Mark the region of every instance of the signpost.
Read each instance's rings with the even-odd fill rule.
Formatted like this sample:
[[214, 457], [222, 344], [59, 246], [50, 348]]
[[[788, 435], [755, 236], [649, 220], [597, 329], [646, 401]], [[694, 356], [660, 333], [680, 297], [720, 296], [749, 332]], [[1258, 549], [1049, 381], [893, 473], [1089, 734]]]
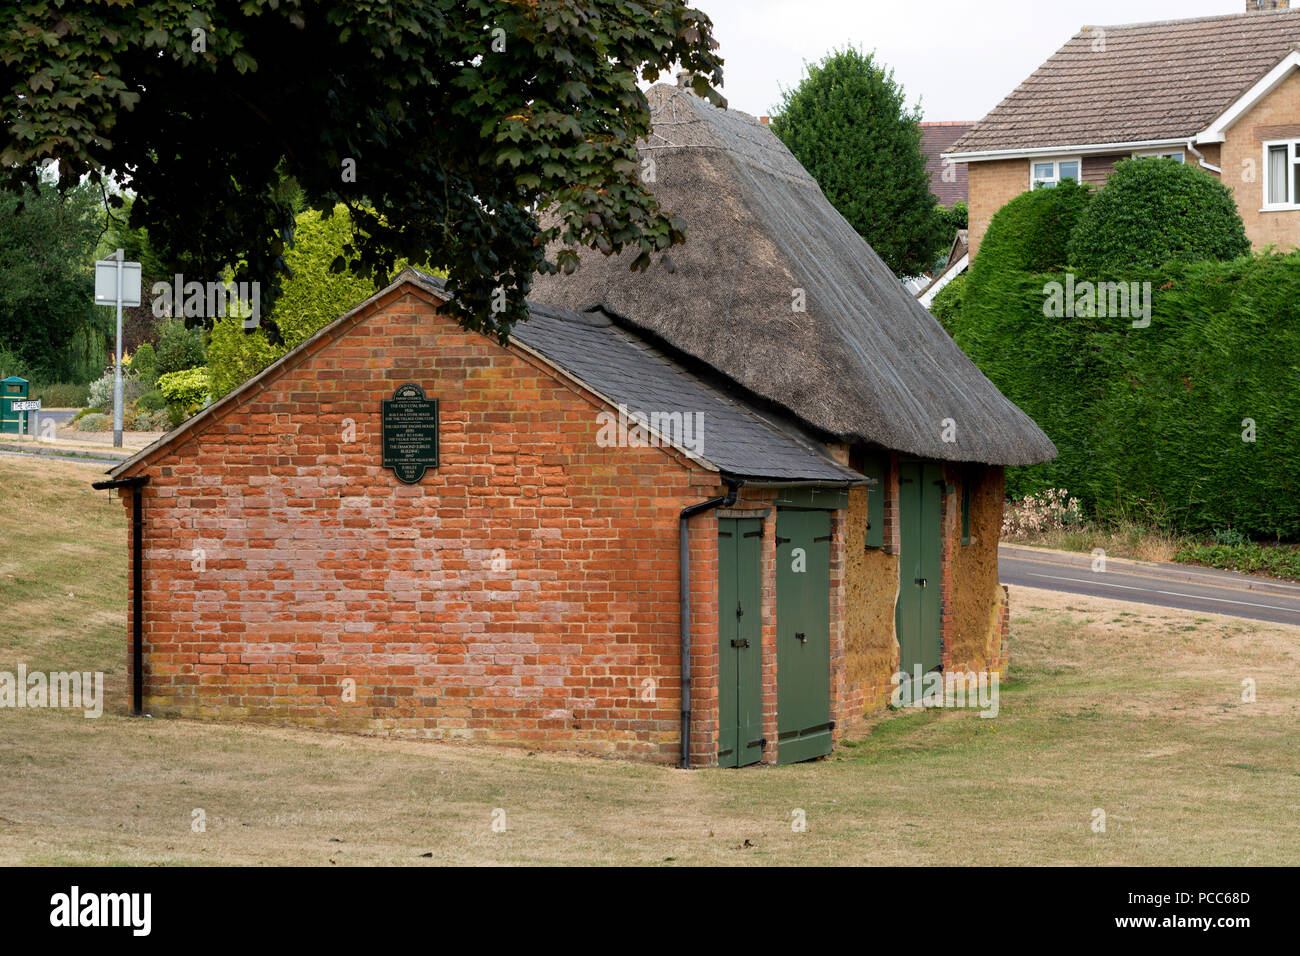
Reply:
[[[10, 403], [11, 411], [26, 413], [35, 412], [41, 410], [41, 400], [17, 400]], [[26, 434], [35, 435], [37, 430], [35, 426], [36, 419], [32, 418], [32, 427], [27, 428], [27, 416], [24, 414], [19, 432], [20, 437]]]
[[412, 484], [419, 482], [428, 468], [438, 468], [438, 400], [426, 398], [423, 388], [413, 383], [406, 383], [397, 388], [392, 399], [382, 400], [382, 467], [393, 469], [396, 477], [403, 483]]
[[114, 384], [114, 415], [113, 419], [114, 447], [122, 447], [123, 412], [122, 357], [122, 306], [139, 306], [141, 302], [141, 263], [124, 262], [124, 250], [119, 248], [108, 259], [96, 262], [95, 289], [95, 304], [116, 305], [116, 354]]

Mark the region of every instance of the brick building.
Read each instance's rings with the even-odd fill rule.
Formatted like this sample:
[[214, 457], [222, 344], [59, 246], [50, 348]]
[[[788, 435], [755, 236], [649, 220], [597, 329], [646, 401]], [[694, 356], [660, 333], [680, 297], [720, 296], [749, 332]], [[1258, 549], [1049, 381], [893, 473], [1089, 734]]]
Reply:
[[528, 317], [504, 346], [448, 319], [441, 282], [412, 270], [110, 474], [130, 513], [132, 675], [140, 706], [155, 714], [291, 721], [312, 726], [611, 753], [697, 766], [789, 762], [827, 754], [847, 722], [886, 702], [903, 672], [1002, 668], [1007, 656], [1007, 599], [996, 577], [1003, 466], [1047, 459], [1052, 443], [986, 380], [844, 221], [770, 131], [746, 115], [718, 110], [679, 89], [650, 90], [657, 132], [643, 148], [660, 201], [686, 219], [691, 240], [673, 254], [677, 268], [631, 273], [624, 258], [585, 254], [574, 276], [538, 278]]
[[970, 255], [974, 258], [995, 212], [1026, 189], [1050, 187], [1066, 177], [1101, 187], [1120, 160], [1141, 156], [1158, 156], [1195, 165], [1232, 190], [1250, 242], [1257, 251], [1273, 244], [1284, 251], [1300, 243], [1300, 90], [1300, 10], [1289, 9], [1288, 0], [1245, 0], [1245, 12], [1212, 17], [1114, 26], [1086, 26], [950, 148], [945, 158], [968, 167]]

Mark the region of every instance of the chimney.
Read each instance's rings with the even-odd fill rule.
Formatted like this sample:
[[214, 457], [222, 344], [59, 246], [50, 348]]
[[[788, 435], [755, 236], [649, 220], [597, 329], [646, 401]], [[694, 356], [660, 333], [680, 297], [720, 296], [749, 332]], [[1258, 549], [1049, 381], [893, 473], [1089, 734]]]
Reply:
[[676, 73], [676, 82], [678, 87], [683, 89], [690, 90], [692, 81], [694, 77], [694, 72], [683, 70]]
[[1263, 12], [1282, 9], [1288, 9], [1290, 6], [1289, 0], [1246, 0], [1246, 11], [1250, 13]]

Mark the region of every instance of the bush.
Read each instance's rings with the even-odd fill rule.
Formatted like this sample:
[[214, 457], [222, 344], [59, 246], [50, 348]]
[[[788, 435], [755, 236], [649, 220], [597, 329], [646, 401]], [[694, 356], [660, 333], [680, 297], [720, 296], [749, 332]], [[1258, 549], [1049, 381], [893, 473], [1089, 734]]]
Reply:
[[1261, 573], [1284, 579], [1300, 580], [1300, 549], [1247, 543], [1236, 545], [1193, 545], [1182, 548], [1175, 556], [1177, 562], [1196, 564], [1245, 573]]
[[1054, 188], [1029, 191], [1011, 200], [994, 215], [970, 268], [971, 284], [978, 286], [993, 277], [1016, 272], [1046, 272], [1064, 269], [1069, 263], [1068, 249], [1072, 233], [1093, 200], [1092, 190], [1069, 179]]
[[130, 372], [151, 388], [156, 382], [159, 374], [157, 354], [153, 346], [146, 342], [139, 346], [130, 361]]
[[131, 418], [131, 429], [135, 431], [165, 431], [170, 429], [170, 418], [165, 408], [154, 411], [137, 411]]
[[175, 318], [160, 319], [158, 326], [159, 336], [156, 351], [156, 370], [159, 377], [168, 374], [203, 366], [206, 359], [202, 328], [187, 328], [182, 320]]
[[208, 369], [204, 367], [185, 370], [161, 375], [158, 381], [158, 388], [166, 398], [168, 406], [181, 409], [187, 417], [208, 401], [211, 387]]
[[89, 403], [89, 386], [66, 383], [56, 383], [31, 389], [31, 397], [41, 400], [43, 408], [83, 408]]
[[1195, 167], [1163, 159], [1149, 158], [1122, 160], [1078, 222], [1069, 245], [1069, 264], [1095, 277], [1117, 277], [1134, 269], [1152, 269], [1171, 262], [1224, 261], [1247, 255], [1251, 247], [1231, 191], [1219, 181]]
[[1070, 496], [1064, 489], [1048, 489], [1040, 495], [1029, 495], [1019, 501], [1009, 501], [1004, 508], [1001, 538], [1027, 537], [1076, 528], [1083, 524], [1083, 517], [1078, 499]]
[[112, 429], [112, 416], [100, 413], [90, 413], [79, 417], [75, 423], [76, 430], [86, 432], [108, 431]]
[[[85, 404], [93, 410], [110, 414], [113, 410], [114, 373], [110, 371], [106, 373], [88, 387], [88, 394]], [[145, 391], [144, 383], [123, 370], [123, 410], [131, 408]]]
[[161, 389], [155, 388], [143, 393], [136, 401], [133, 409], [138, 413], [151, 413], [164, 409], [167, 404], [167, 399]]

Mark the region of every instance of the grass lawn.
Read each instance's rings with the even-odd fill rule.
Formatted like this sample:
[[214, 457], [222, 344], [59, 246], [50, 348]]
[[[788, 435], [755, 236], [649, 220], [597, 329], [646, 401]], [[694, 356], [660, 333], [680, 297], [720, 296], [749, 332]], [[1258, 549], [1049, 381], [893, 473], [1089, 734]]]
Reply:
[[[125, 680], [125, 511], [116, 499], [88, 488], [104, 466], [1, 457], [0, 479], [0, 670], [104, 670], [110, 701], [97, 721], [72, 711], [0, 709], [0, 863], [203, 864], [914, 864], [1294, 864], [1300, 861], [1300, 628], [1014, 588], [1011, 680], [1003, 684], [999, 717], [981, 720], [975, 710], [889, 713], [864, 722], [832, 758], [794, 767], [689, 772], [622, 761], [344, 735], [277, 727], [127, 718]], [[1257, 702], [1241, 701], [1246, 677], [1257, 682]], [[1092, 832], [1092, 814], [1106, 812], [1106, 833]], [[806, 813], [806, 832], [790, 827], [796, 809]], [[504, 810], [505, 832], [491, 828], [496, 809]], [[204, 814], [205, 832], [191, 828], [196, 809]]]

